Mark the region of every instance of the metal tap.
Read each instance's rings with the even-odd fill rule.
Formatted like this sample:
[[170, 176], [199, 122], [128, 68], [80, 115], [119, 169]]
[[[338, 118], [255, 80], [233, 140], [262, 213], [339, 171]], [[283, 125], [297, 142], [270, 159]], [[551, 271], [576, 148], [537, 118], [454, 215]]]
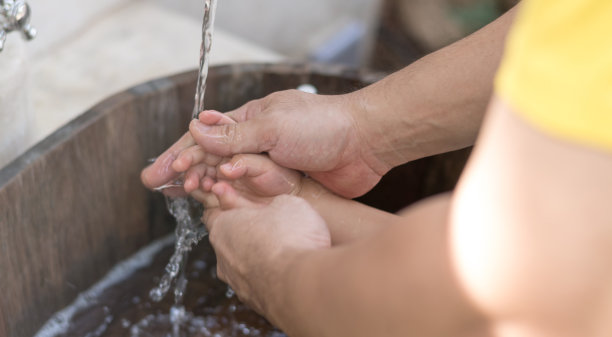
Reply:
[[32, 40], [36, 35], [36, 30], [30, 24], [31, 9], [25, 1], [21, 0], [0, 0], [0, 52], [2, 51], [5, 43], [7, 34], [14, 31], [19, 31], [25, 40]]

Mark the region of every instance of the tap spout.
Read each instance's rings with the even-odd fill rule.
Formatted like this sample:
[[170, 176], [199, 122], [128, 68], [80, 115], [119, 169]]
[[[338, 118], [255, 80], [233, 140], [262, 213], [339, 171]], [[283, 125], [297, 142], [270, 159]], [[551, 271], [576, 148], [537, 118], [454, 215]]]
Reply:
[[37, 32], [30, 24], [31, 14], [30, 6], [24, 0], [0, 0], [0, 52], [3, 49], [7, 34], [14, 31], [17, 31], [21, 33], [23, 38], [27, 40], [31, 40], [36, 36]]

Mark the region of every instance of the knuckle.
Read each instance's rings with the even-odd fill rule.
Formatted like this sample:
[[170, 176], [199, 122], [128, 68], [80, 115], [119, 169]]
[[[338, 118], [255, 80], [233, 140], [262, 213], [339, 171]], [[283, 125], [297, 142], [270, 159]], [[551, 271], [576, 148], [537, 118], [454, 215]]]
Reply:
[[223, 140], [229, 147], [230, 152], [234, 153], [235, 145], [240, 142], [241, 138], [240, 132], [238, 126], [240, 124], [229, 124], [223, 126], [222, 131]]
[[245, 120], [249, 120], [257, 114], [257, 112], [261, 110], [261, 108], [263, 100], [254, 100], [249, 102], [245, 104]]
[[271, 127], [266, 127], [268, 128], [264, 128], [260, 135], [260, 143], [261, 145], [259, 150], [262, 152], [266, 151], [270, 151], [271, 149], [275, 147], [278, 142], [280, 130], [275, 130], [275, 129]]
[[228, 125], [223, 125], [221, 130], [222, 130], [223, 139], [227, 142], [229, 143], [233, 138], [234, 140], [236, 129], [236, 124], [226, 124]]
[[280, 91], [278, 92], [274, 92], [265, 97], [264, 100], [267, 104], [270, 104], [276, 101], [281, 95], [282, 97], [282, 92]]
[[287, 89], [289, 90], [278, 91], [270, 94], [264, 98], [266, 105], [268, 106], [280, 103], [285, 102], [288, 100], [291, 100], [301, 93], [299, 90], [293, 89]]

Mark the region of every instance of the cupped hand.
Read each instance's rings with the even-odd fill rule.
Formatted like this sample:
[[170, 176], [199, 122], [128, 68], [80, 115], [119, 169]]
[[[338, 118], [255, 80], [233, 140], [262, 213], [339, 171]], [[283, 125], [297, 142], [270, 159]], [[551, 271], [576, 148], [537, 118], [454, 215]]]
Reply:
[[[303, 171], [329, 189], [345, 197], [356, 197], [370, 190], [390, 168], [381, 161], [377, 159], [369, 145], [371, 143], [360, 129], [364, 124], [355, 120], [359, 106], [354, 97], [347, 95], [330, 96], [316, 95], [293, 90], [289, 90], [272, 94], [264, 98], [252, 101], [239, 108], [224, 115], [214, 111], [205, 111], [200, 114], [199, 120], [194, 120], [190, 125], [190, 132], [194, 139], [207, 153], [225, 157], [243, 153], [259, 153], [266, 152], [273, 161], [282, 166]], [[238, 123], [219, 125], [219, 122], [228, 116]]]
[[330, 233], [324, 221], [310, 206], [305, 200], [294, 196], [284, 195], [276, 197], [268, 204], [256, 203], [243, 197], [227, 183], [221, 182], [213, 186], [212, 191], [219, 201], [219, 208], [208, 208], [203, 217], [203, 221], [209, 230], [210, 240], [217, 257], [217, 274], [220, 279], [228, 283], [236, 292], [240, 299], [262, 314], [266, 314], [266, 301], [270, 299], [270, 286], [283, 277], [282, 273], [291, 262], [291, 258], [304, 252], [328, 248], [331, 246]]

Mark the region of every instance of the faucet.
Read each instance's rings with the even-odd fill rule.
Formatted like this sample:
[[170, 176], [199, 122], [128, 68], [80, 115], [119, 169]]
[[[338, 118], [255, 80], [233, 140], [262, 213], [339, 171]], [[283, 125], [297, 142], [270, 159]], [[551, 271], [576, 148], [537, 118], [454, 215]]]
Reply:
[[30, 24], [31, 9], [25, 1], [21, 0], [0, 0], [0, 52], [3, 50], [6, 39], [8, 33], [15, 31], [19, 31], [25, 40], [32, 40], [36, 35], [36, 30]]

